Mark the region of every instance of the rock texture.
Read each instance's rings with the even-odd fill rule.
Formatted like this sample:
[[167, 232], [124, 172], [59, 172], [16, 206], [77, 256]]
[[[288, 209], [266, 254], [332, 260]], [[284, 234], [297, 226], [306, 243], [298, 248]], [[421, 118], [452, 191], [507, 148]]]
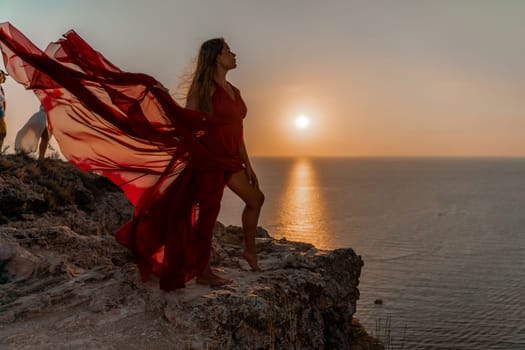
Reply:
[[[235, 283], [231, 285], [214, 289], [190, 282], [185, 289], [167, 293], [160, 290], [156, 279], [142, 284], [130, 254], [115, 242], [111, 233], [131, 216], [131, 208], [119, 190], [94, 175], [81, 174], [68, 164], [57, 160], [47, 160], [41, 163], [19, 156], [4, 157], [0, 162], [0, 242], [0, 348], [13, 349], [382, 349], [382, 345], [369, 336], [353, 317], [359, 293], [357, 287], [362, 261], [350, 248], [323, 252], [309, 244], [273, 239], [263, 228], [258, 231], [257, 246], [263, 271], [255, 274], [240, 257], [242, 246], [241, 228], [217, 224], [212, 251], [212, 264]], [[74, 194], [60, 199], [51, 189], [54, 182]], [[38, 180], [22, 169], [39, 167]], [[50, 170], [56, 169], [53, 181], [44, 181]]]

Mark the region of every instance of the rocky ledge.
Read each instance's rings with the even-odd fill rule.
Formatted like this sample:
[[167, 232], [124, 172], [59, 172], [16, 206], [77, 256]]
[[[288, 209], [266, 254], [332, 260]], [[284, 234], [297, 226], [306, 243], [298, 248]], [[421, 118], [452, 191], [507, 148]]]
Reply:
[[118, 188], [96, 175], [81, 173], [67, 163], [50, 159], [40, 162], [21, 156], [2, 156], [0, 164], [0, 348], [13, 349], [346, 349], [383, 349], [382, 345], [368, 334], [353, 317], [359, 293], [357, 287], [363, 262], [352, 249], [322, 251], [309, 244], [274, 239], [261, 227], [258, 232], [257, 245], [263, 272], [250, 272], [247, 264], [241, 259], [242, 235], [240, 228], [217, 223], [213, 244], [212, 264], [235, 283], [225, 287], [211, 288], [190, 282], [186, 288], [168, 293], [161, 291], [156, 280], [142, 283], [131, 256], [113, 240], [112, 232], [129, 218], [132, 209]]

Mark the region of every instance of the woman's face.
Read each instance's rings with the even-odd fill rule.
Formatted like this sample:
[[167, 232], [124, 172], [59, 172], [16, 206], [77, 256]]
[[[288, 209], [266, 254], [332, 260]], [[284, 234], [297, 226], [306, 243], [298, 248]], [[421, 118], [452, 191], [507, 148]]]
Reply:
[[228, 44], [225, 43], [220, 54], [217, 57], [217, 65], [220, 66], [226, 70], [228, 70], [232, 69], [236, 67], [236, 54], [231, 51], [228, 45]]

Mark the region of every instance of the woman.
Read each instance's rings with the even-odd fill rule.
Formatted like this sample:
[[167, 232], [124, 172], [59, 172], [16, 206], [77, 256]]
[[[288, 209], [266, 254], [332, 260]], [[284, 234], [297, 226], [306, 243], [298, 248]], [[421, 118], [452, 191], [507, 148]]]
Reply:
[[[187, 97], [186, 107], [217, 116], [226, 122], [226, 124], [208, 131], [200, 140], [204, 145], [218, 155], [241, 160], [243, 166], [243, 170], [217, 175], [225, 177], [227, 186], [246, 203], [242, 216], [242, 221], [245, 243], [245, 248], [242, 255], [254, 271], [260, 271], [257, 260], [255, 241], [256, 228], [261, 208], [265, 197], [259, 188], [257, 178], [250, 163], [243, 138], [243, 119], [246, 114], [246, 107], [241, 97], [239, 90], [226, 80], [226, 76], [229, 70], [236, 68], [235, 54], [231, 50], [223, 38], [215, 38], [202, 43], [198, 56], [197, 65]], [[209, 277], [216, 283], [227, 283], [228, 281], [214, 275], [208, 266], [204, 273], [206, 277], [200, 275], [198, 281], [204, 281]], [[213, 215], [217, 216], [220, 207], [216, 206]], [[203, 209], [201, 205], [199, 209], [201, 213]]]
[[[198, 276], [198, 282], [216, 285], [230, 282], [214, 274], [209, 267], [211, 238], [223, 190], [226, 184], [239, 193], [249, 206], [242, 222], [248, 222], [246, 233], [247, 244], [243, 255], [254, 269], [258, 269], [253, 238], [256, 229], [250, 230], [250, 225], [254, 225], [251, 195], [255, 192], [245, 188], [250, 179], [240, 180], [240, 174], [248, 174], [253, 185], [258, 186], [248, 161], [243, 165], [246, 154], [240, 146], [238, 158], [213, 147], [217, 145], [223, 132], [216, 130], [227, 130], [229, 121], [216, 114], [205, 114], [199, 106], [194, 110], [179, 106], [154, 78], [144, 74], [123, 72], [90, 46], [72, 30], [42, 52], [10, 23], [1, 23], [0, 28], [0, 46], [6, 68], [16, 81], [33, 90], [41, 102], [48, 116], [48, 128], [55, 137], [65, 158], [81, 169], [104, 175], [120, 186], [134, 207], [133, 218], [116, 232], [116, 239], [132, 251], [143, 280], [148, 280], [150, 273], [158, 274], [160, 288], [167, 291], [184, 287], [186, 282]], [[220, 47], [215, 58], [214, 76], [225, 78], [225, 57]], [[202, 79], [197, 81], [197, 91], [205, 91]], [[218, 84], [212, 98], [220, 97]], [[197, 98], [198, 104], [207, 99]]]

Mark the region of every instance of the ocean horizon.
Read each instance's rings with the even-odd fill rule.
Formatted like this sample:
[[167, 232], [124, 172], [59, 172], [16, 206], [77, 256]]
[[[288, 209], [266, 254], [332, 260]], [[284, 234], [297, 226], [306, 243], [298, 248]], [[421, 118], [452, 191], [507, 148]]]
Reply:
[[[525, 157], [348, 157], [282, 158], [254, 157], [252, 162], [266, 199], [259, 224], [275, 237], [311, 243], [321, 249], [352, 248], [364, 261], [359, 288], [361, 293], [356, 316], [370, 332], [384, 339], [384, 327], [388, 322], [392, 338], [390, 348], [425, 349], [521, 349], [525, 347], [525, 307], [520, 306], [520, 296], [525, 284]], [[239, 225], [243, 205], [235, 195], [226, 189], [218, 221], [228, 225]]]

